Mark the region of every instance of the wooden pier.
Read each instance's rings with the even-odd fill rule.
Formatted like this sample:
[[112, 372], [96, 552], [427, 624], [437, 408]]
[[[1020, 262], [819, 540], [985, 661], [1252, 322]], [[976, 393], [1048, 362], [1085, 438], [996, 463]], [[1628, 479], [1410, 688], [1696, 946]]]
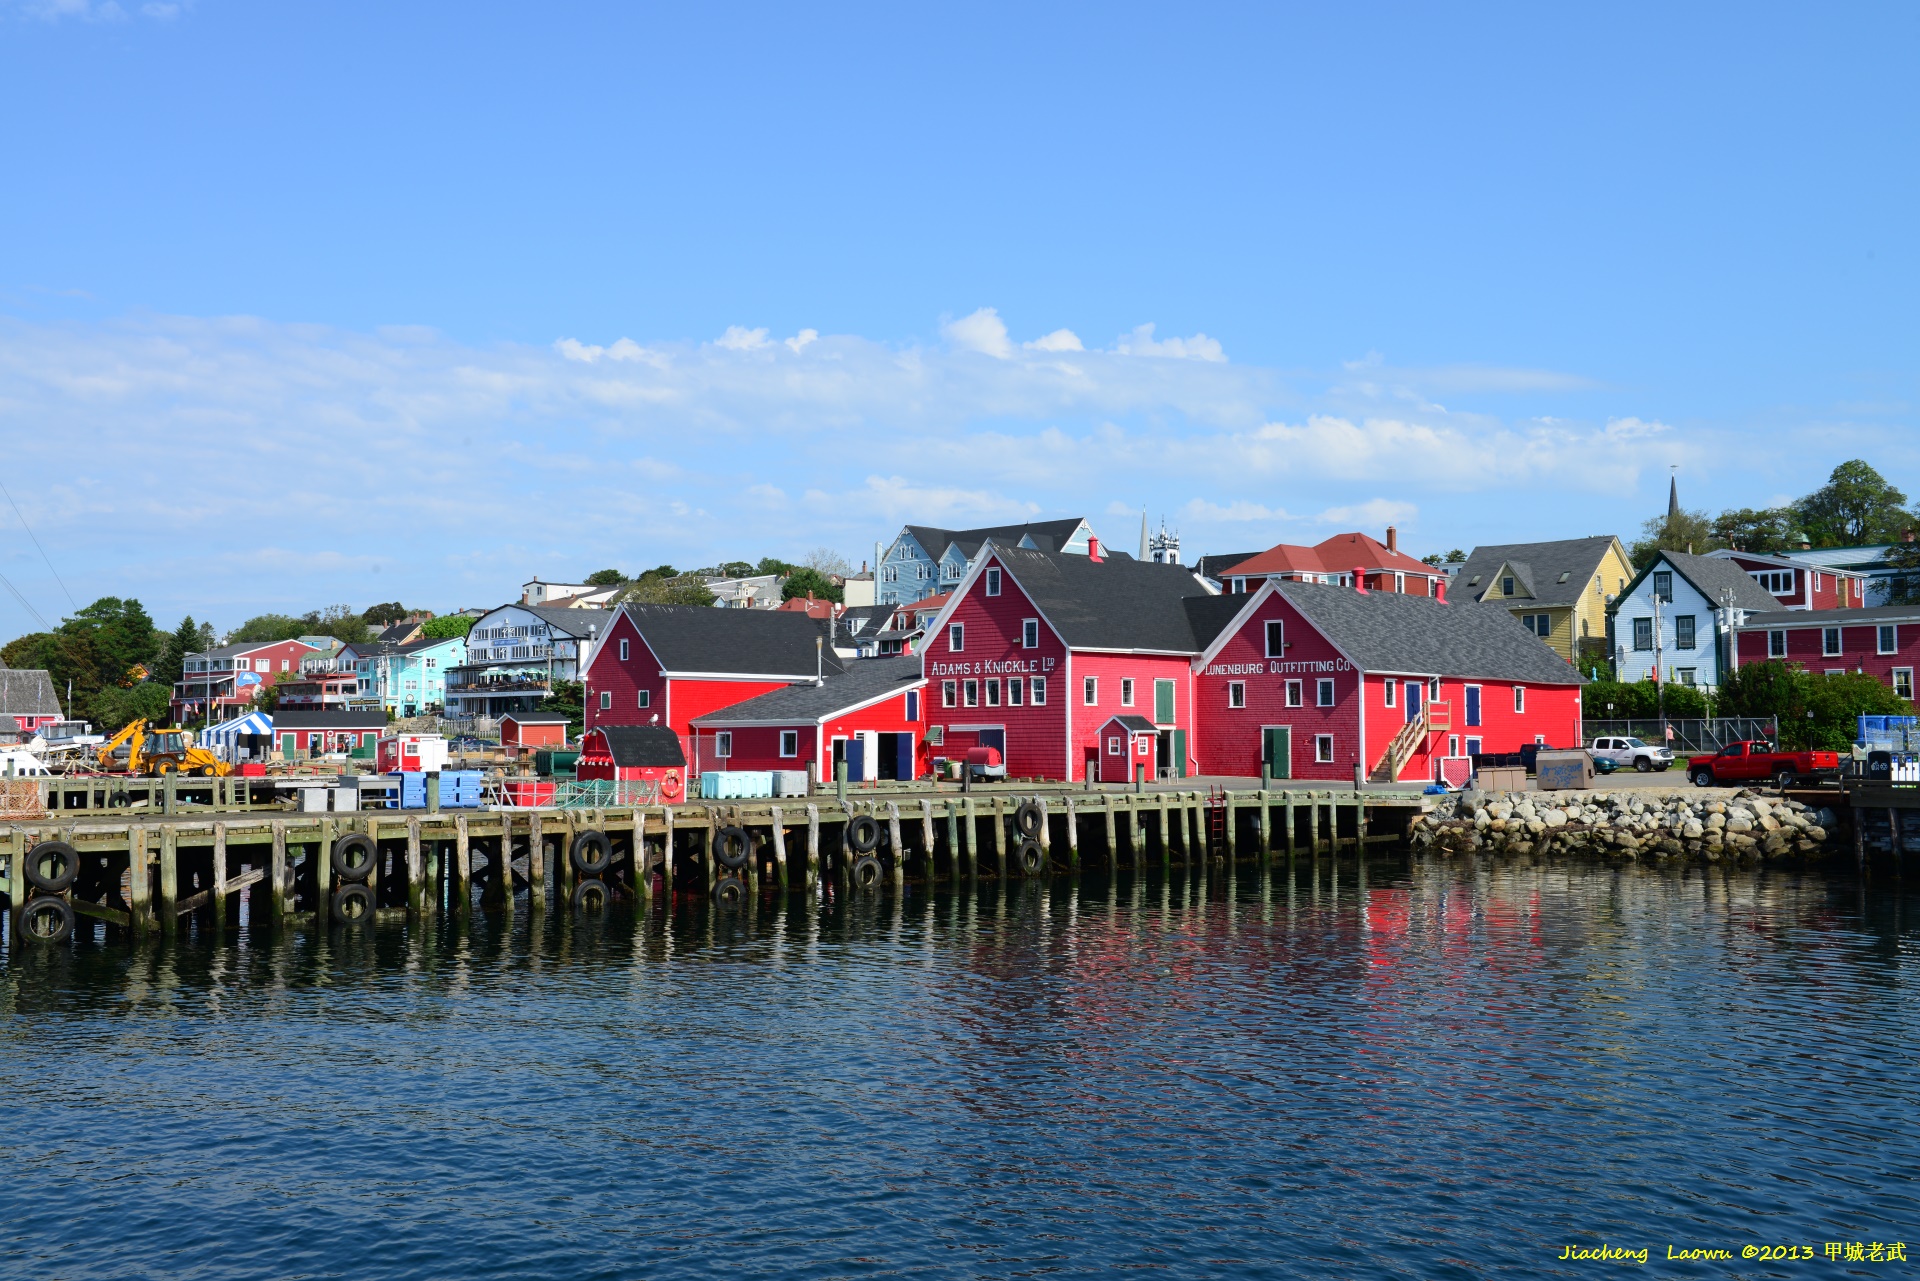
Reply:
[[1230, 791], [1085, 791], [1053, 790], [894, 792], [613, 809], [515, 809], [306, 813], [191, 805], [174, 796], [146, 812], [62, 806], [35, 818], [0, 822], [0, 893], [10, 943], [65, 940], [79, 922], [100, 922], [113, 932], [175, 934], [185, 921], [216, 931], [239, 925], [243, 900], [249, 924], [421, 918], [444, 912], [592, 909], [618, 897], [640, 902], [692, 892], [728, 903], [764, 893], [809, 891], [825, 877], [855, 889], [902, 882], [1029, 877], [1349, 851], [1401, 839], [1422, 801], [1417, 795], [1302, 789]]

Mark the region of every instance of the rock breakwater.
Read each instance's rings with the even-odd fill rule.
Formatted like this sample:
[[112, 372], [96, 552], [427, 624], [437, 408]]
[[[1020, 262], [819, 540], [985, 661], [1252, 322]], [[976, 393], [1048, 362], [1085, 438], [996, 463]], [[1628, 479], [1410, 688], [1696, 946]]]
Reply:
[[1412, 847], [1446, 855], [1478, 851], [1518, 855], [1581, 853], [1627, 859], [1761, 859], [1821, 857], [1835, 848], [1830, 839], [1836, 823], [1833, 811], [1746, 789], [1675, 792], [1637, 790], [1491, 793], [1469, 791], [1413, 819], [1408, 835]]

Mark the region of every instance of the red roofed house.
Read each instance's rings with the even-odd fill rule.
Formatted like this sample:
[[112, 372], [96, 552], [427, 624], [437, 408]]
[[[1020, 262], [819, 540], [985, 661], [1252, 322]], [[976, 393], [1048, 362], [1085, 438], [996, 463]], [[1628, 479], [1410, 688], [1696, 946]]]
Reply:
[[317, 647], [298, 640], [234, 644], [184, 656], [182, 679], [174, 684], [171, 713], [177, 725], [189, 718], [222, 720], [246, 711], [262, 688], [283, 680], [300, 681], [303, 657], [317, 653]]
[[1254, 590], [1264, 578], [1352, 586], [1355, 573], [1359, 572], [1369, 590], [1428, 596], [1436, 595], [1442, 574], [1436, 568], [1397, 551], [1397, 528], [1388, 526], [1385, 544], [1358, 532], [1335, 535], [1312, 546], [1281, 544], [1224, 568], [1220, 580], [1225, 591], [1236, 593]]

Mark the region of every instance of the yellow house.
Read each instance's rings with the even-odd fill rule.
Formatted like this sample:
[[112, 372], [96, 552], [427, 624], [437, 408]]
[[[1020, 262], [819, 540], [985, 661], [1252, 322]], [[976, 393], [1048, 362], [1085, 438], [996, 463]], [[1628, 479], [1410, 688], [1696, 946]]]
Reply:
[[1449, 596], [1453, 600], [1505, 607], [1566, 660], [1602, 662], [1607, 658], [1607, 604], [1636, 574], [1620, 539], [1611, 535], [1559, 541], [1478, 547], [1450, 581]]

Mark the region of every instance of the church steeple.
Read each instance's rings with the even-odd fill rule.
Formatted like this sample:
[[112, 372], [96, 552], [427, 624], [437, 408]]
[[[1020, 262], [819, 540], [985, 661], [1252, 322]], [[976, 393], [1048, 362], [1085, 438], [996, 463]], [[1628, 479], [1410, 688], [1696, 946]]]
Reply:
[[1670, 489], [1669, 504], [1667, 514], [1667, 519], [1670, 524], [1678, 519], [1681, 514], [1681, 510], [1677, 495], [1677, 473], [1670, 478]]
[[1145, 563], [1149, 557], [1149, 535], [1147, 514], [1143, 508], [1140, 535], [1138, 560]]

